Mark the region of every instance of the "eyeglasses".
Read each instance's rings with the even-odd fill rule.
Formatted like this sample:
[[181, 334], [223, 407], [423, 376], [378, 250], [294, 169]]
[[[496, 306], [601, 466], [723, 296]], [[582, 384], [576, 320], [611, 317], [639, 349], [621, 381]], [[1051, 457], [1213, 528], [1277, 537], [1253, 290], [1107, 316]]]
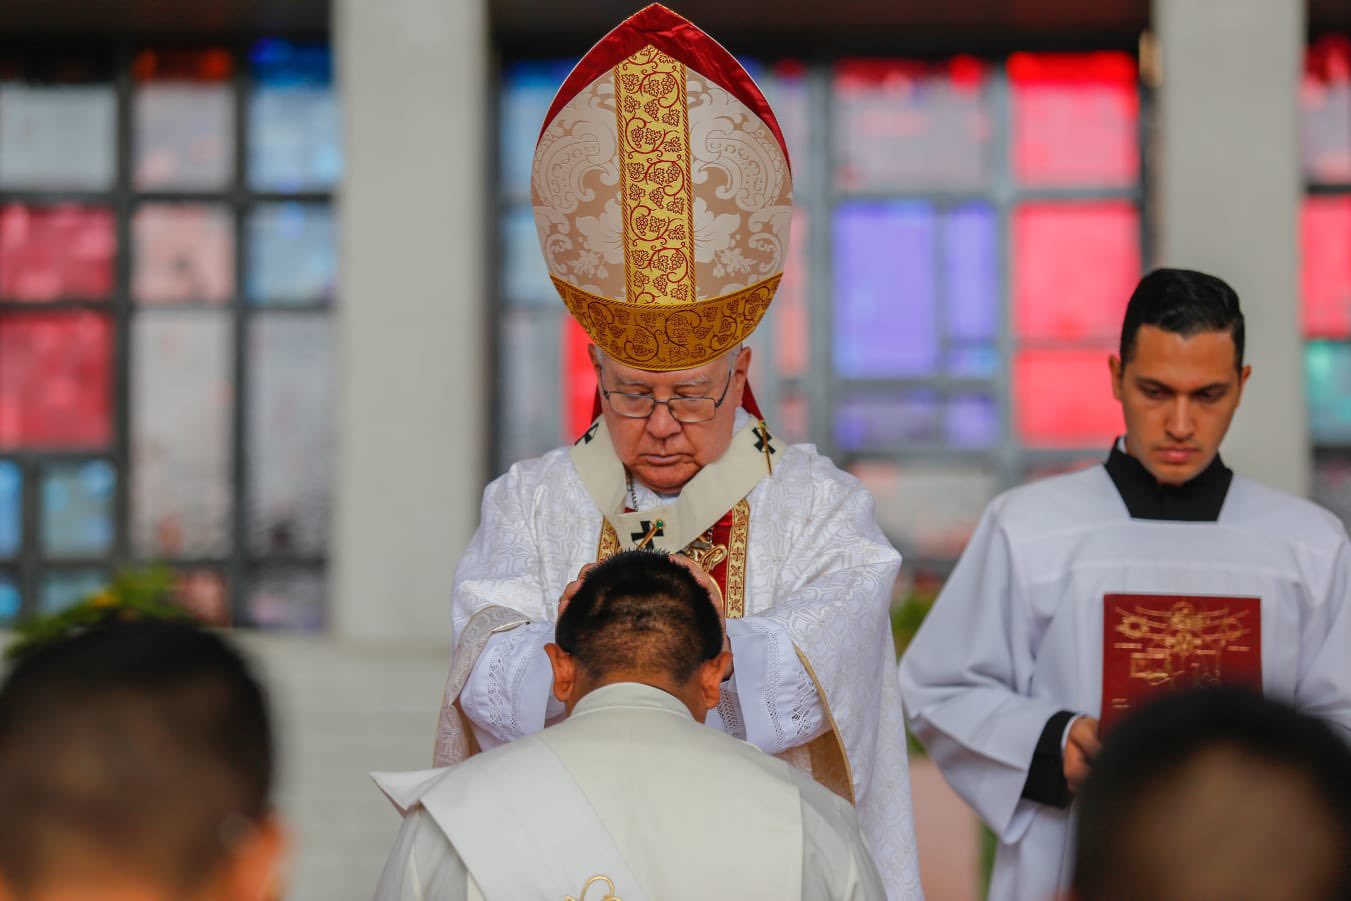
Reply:
[[729, 367], [727, 380], [719, 397], [703, 396], [674, 396], [664, 400], [658, 400], [650, 394], [637, 394], [608, 390], [601, 379], [600, 384], [601, 392], [616, 414], [625, 418], [644, 419], [652, 415], [658, 404], [665, 405], [674, 420], [687, 424], [705, 422], [713, 419], [726, 397], [735, 365]]

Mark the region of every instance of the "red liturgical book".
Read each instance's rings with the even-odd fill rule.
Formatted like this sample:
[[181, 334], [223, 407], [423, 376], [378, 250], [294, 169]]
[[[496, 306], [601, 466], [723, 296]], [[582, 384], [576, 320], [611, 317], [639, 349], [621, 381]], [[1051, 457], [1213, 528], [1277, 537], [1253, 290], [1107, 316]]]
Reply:
[[1104, 596], [1103, 692], [1099, 731], [1102, 736], [1133, 709], [1166, 692], [1207, 685], [1245, 685], [1261, 691], [1261, 621], [1259, 597], [1108, 594]]

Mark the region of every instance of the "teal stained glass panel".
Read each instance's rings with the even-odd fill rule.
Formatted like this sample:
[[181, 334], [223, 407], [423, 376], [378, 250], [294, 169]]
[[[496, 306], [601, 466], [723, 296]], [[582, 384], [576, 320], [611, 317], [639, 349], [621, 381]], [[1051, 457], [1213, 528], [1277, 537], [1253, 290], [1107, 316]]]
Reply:
[[1315, 444], [1351, 444], [1351, 344], [1336, 342], [1316, 341], [1306, 344], [1305, 357], [1306, 393], [1310, 430]]
[[50, 465], [43, 474], [41, 493], [41, 523], [42, 547], [47, 554], [56, 557], [74, 557], [103, 555], [111, 549], [114, 534], [113, 511], [116, 477], [114, 467], [106, 461], [97, 460], [80, 463], [61, 463]]
[[109, 580], [105, 572], [95, 569], [49, 571], [42, 581], [39, 606], [39, 613], [44, 615], [58, 613], [75, 605], [103, 589]]
[[0, 461], [0, 558], [15, 556], [21, 548], [22, 494], [22, 474], [18, 465], [9, 461]]

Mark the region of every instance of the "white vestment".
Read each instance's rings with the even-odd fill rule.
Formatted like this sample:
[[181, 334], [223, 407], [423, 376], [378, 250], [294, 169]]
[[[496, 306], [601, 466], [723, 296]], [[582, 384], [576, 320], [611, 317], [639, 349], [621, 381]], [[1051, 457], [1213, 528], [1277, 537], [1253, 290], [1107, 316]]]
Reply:
[[1041, 901], [1065, 896], [1072, 860], [1070, 829], [1073, 812], [1022, 798], [1034, 752], [1048, 719], [1062, 711], [1098, 716], [1101, 709], [1105, 594], [1181, 594], [1260, 598], [1263, 691], [1351, 732], [1351, 546], [1340, 521], [1317, 505], [1235, 476], [1214, 522], [1188, 522], [1133, 518], [1104, 466], [1016, 488], [992, 502], [938, 600], [901, 662], [900, 678], [909, 724], [957, 792], [980, 813], [1000, 839], [989, 898]]
[[[680, 700], [656, 688], [635, 683], [613, 683], [583, 697], [568, 720], [530, 737], [441, 771], [376, 777], [406, 818], [376, 890], [376, 901], [486, 898], [490, 901], [560, 901], [569, 896], [581, 901], [583, 884], [596, 878], [590, 901], [610, 891], [618, 898], [676, 899], [719, 898], [878, 901], [886, 896], [850, 804], [804, 774], [745, 743], [696, 724]], [[507, 785], [528, 777], [533, 769], [561, 766], [578, 791], [577, 801], [509, 811], [466, 801], [474, 787]], [[493, 851], [464, 855], [448, 836], [475, 834]], [[560, 872], [565, 883], [545, 889], [531, 879], [530, 869]], [[559, 853], [552, 845], [579, 828], [583, 836], [556, 860], [535, 861]], [[534, 817], [535, 842], [521, 840], [521, 817]], [[623, 861], [617, 869], [608, 863], [616, 853]], [[588, 832], [592, 822], [606, 834]], [[589, 855], [588, 842], [602, 847]]]
[[[745, 581], [745, 617], [728, 623], [737, 675], [709, 723], [776, 753], [852, 797], [891, 899], [921, 898], [899, 694], [888, 610], [900, 559], [876, 525], [871, 498], [860, 484], [806, 444], [775, 450], [772, 475], [764, 472], [745, 496], [750, 512]], [[568, 448], [517, 464], [485, 490], [480, 527], [457, 569], [452, 602], [456, 643], [438, 734], [436, 764], [462, 761], [474, 744], [489, 746], [536, 732], [550, 720], [550, 668], [541, 646], [550, 640], [560, 594], [583, 565], [596, 559], [603, 518], [576, 468]], [[822, 735], [834, 743], [841, 773], [827, 773], [819, 755], [807, 753], [807, 744]], [[640, 511], [660, 500], [638, 485]], [[754, 424], [738, 410], [737, 441]], [[473, 735], [465, 735], [458, 709], [474, 723]]]

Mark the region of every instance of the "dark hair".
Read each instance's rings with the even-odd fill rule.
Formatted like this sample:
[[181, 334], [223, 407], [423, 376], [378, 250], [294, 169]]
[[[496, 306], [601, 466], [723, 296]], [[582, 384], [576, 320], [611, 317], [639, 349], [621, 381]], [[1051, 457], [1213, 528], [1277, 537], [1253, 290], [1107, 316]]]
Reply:
[[665, 674], [680, 684], [688, 680], [700, 664], [715, 658], [723, 648], [722, 625], [708, 592], [688, 570], [660, 551], [634, 550], [618, 553], [590, 571], [556, 623], [555, 641], [562, 650], [575, 657], [581, 669], [594, 679], [619, 670]]
[[108, 622], [83, 633], [37, 648], [17, 662], [0, 692], [0, 873], [20, 895], [77, 860], [96, 860], [184, 894], [212, 874], [243, 830], [269, 813], [273, 773], [272, 737], [264, 692], [242, 658], [220, 636], [184, 622]]
[[1119, 355], [1123, 365], [1130, 361], [1134, 354], [1137, 334], [1141, 326], [1150, 325], [1188, 338], [1200, 332], [1228, 331], [1234, 341], [1236, 368], [1242, 368], [1245, 343], [1244, 319], [1236, 292], [1224, 281], [1214, 276], [1192, 270], [1161, 268], [1151, 272], [1140, 280], [1127, 305], [1120, 338]]
[[[1327, 874], [1337, 888], [1330, 898], [1351, 898], [1351, 748], [1325, 723], [1247, 690], [1232, 687], [1202, 689], [1169, 695], [1128, 718], [1108, 737], [1079, 796], [1074, 878], [1077, 897], [1087, 900], [1131, 896], [1123, 884], [1128, 877], [1150, 881], [1154, 876], [1140, 868], [1150, 862], [1132, 851], [1132, 837], [1141, 829], [1139, 814], [1207, 752], [1229, 750], [1276, 771], [1285, 771], [1305, 786], [1310, 803], [1322, 807], [1327, 820], [1335, 824], [1335, 834], [1327, 836], [1338, 845], [1340, 871]], [[1187, 815], [1180, 807], [1168, 816], [1176, 818]], [[1217, 835], [1217, 848], [1226, 839]]]

